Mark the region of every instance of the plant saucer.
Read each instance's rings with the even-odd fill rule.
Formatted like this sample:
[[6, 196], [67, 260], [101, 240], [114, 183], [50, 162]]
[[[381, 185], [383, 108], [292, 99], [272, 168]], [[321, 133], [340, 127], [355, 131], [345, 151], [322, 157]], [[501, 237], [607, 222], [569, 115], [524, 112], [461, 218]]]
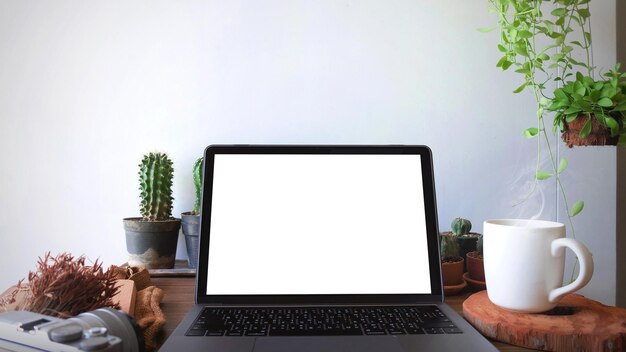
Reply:
[[444, 295], [454, 295], [459, 293], [464, 289], [467, 287], [467, 283], [465, 281], [461, 281], [463, 282], [457, 285], [444, 286]]
[[468, 272], [467, 272], [463, 274], [463, 278], [469, 285], [470, 289], [474, 290], [472, 291], [477, 291], [486, 290], [486, 285], [485, 281], [481, 281], [475, 280], [471, 278], [470, 277]]

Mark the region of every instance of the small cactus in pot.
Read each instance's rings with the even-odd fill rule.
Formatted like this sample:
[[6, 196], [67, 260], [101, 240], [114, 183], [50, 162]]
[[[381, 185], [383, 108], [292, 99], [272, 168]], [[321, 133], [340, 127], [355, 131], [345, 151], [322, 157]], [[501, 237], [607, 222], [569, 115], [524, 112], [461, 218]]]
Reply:
[[196, 215], [200, 214], [201, 201], [202, 195], [203, 167], [203, 157], [199, 157], [195, 162], [193, 166], [193, 177], [195, 189], [195, 193], [196, 197], [194, 207], [193, 214]]
[[440, 240], [440, 253], [442, 262], [454, 262], [458, 261], [461, 257], [459, 256], [460, 248], [456, 238], [456, 236], [448, 234], [442, 234]]
[[200, 218], [202, 194], [203, 166], [203, 157], [199, 157], [194, 163], [192, 172], [195, 189], [195, 201], [193, 211], [181, 213], [182, 224], [182, 228], [185, 238], [189, 267], [192, 268], [196, 268], [197, 266], [199, 242], [200, 222]]
[[449, 232], [440, 234], [440, 252], [442, 275], [444, 290], [448, 287], [457, 286], [463, 284], [464, 260], [459, 254], [459, 245], [455, 234]]
[[455, 235], [460, 247], [460, 255], [462, 258], [466, 258], [467, 253], [475, 250], [477, 241], [481, 235], [479, 233], [471, 232], [472, 224], [470, 220], [458, 217], [453, 220], [451, 224], [452, 231]]
[[169, 220], [171, 216], [174, 199], [172, 195], [173, 163], [165, 153], [147, 153], [143, 158], [139, 166], [140, 196], [141, 200], [140, 207], [140, 211], [144, 221], [158, 221]]
[[457, 236], [463, 236], [469, 234], [472, 227], [472, 223], [468, 220], [463, 218], [457, 217], [452, 221], [451, 226], [452, 232]]
[[172, 218], [173, 197], [172, 193], [173, 163], [165, 153], [155, 153], [151, 152], [144, 155], [139, 166], [140, 209], [141, 217], [132, 217], [123, 219], [126, 234], [126, 242], [129, 255], [128, 264], [132, 266], [143, 266], [149, 269], [162, 268], [173, 268], [175, 263], [176, 248], [178, 240], [178, 232], [180, 228], [180, 219]]

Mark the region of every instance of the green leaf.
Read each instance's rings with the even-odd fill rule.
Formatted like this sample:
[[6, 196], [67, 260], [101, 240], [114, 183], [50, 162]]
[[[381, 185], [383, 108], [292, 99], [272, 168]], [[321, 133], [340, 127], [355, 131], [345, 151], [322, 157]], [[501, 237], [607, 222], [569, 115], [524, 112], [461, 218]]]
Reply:
[[[555, 22], [556, 25], [559, 26], [563, 26], [565, 22], [565, 17], [559, 17]], [[557, 41], [558, 43], [558, 40]], [[561, 42], [562, 44], [562, 41]]]
[[518, 32], [518, 37], [521, 38], [525, 39], [533, 37], [533, 35], [530, 31], [524, 30]]
[[496, 67], [502, 67], [505, 62], [509, 60], [508, 59], [506, 55], [504, 56], [497, 62]]
[[582, 82], [584, 80], [584, 76], [580, 72], [576, 72], [576, 76], [575, 74], [576, 79], [578, 82]]
[[587, 90], [583, 84], [579, 82], [575, 82], [577, 83], [574, 83], [574, 89], [576, 90], [576, 94], [581, 95], [585, 95], [585, 91]]
[[593, 109], [592, 104], [588, 102], [583, 99], [576, 102], [581, 106], [582, 111], [592, 111]]
[[550, 56], [548, 54], [544, 53], [543, 53], [538, 56], [538, 58], [540, 58], [542, 60], [546, 61], [550, 59]]
[[615, 119], [609, 116], [607, 116], [605, 120], [606, 125], [610, 128], [611, 132], [611, 135], [617, 135], [619, 130], [619, 125]]
[[612, 100], [609, 98], [603, 98], [599, 100], [597, 104], [600, 106], [605, 107], [611, 107], [613, 104]]
[[498, 27], [496, 26], [490, 26], [488, 27], [483, 27], [476, 29], [480, 32], [485, 33], [490, 32], [496, 29]]
[[580, 134], [579, 132], [580, 137], [585, 138], [591, 133], [592, 127], [592, 119], [590, 116], [582, 129], [581, 128]]
[[567, 13], [567, 9], [565, 8], [557, 8], [552, 11], [551, 14], [556, 17], [560, 17], [566, 14]]
[[573, 217], [577, 215], [583, 210], [584, 206], [584, 202], [581, 200], [579, 200], [574, 203], [571, 208], [571, 216]]
[[503, 45], [499, 44], [498, 45], [498, 50], [504, 53], [506, 53], [508, 51]]
[[575, 65], [578, 66], [585, 68], [587, 68], [589, 67], [586, 63], [578, 61], [572, 58], [570, 58], [569, 62]]
[[567, 101], [568, 99], [567, 95], [566, 94], [563, 90], [564, 89], [558, 88], [560, 89], [555, 90], [554, 95], [555, 93], [556, 98], [560, 100], [564, 100]]
[[610, 85], [608, 85], [603, 88], [601, 92], [601, 97], [612, 98], [617, 94], [617, 89], [613, 87]]
[[524, 131], [524, 136], [529, 139], [537, 136], [539, 131], [538, 128], [531, 127], [533, 128], [529, 128]]
[[545, 180], [553, 176], [552, 174], [546, 171], [541, 171], [541, 170], [536, 172], [536, 179], [539, 180]]
[[553, 22], [546, 20], [543, 21], [543, 22], [546, 26], [546, 27], [549, 32], [553, 32], [553, 28], [554, 24]]
[[584, 19], [590, 17], [590, 12], [587, 8], [583, 8], [578, 10], [578, 14]]
[[519, 93], [526, 87], [528, 83], [526, 81], [525, 83], [521, 85], [512, 92], [514, 93]]
[[566, 170], [568, 166], [569, 163], [567, 158], [564, 157], [560, 159], [558, 171], [559, 174]]
[[515, 45], [513, 48], [514, 51], [518, 54], [525, 57], [529, 57], [529, 55], [526, 46], [522, 44], [518, 44], [520, 45]]
[[581, 109], [579, 108], [574, 107], [570, 107], [563, 112], [566, 116], [567, 115], [575, 114], [581, 111]]

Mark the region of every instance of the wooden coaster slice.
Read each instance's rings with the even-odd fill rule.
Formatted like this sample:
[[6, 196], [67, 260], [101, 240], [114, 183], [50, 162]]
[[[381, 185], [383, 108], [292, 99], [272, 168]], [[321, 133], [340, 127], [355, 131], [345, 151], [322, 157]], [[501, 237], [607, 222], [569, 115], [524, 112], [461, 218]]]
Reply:
[[484, 335], [495, 340], [519, 346], [548, 351], [626, 351], [626, 309], [608, 306], [576, 294], [571, 294], [564, 297], [556, 308], [548, 312], [535, 314], [519, 313], [500, 308], [492, 303], [489, 299], [485, 290], [471, 295], [463, 304], [463, 313], [466, 319], [478, 330]]

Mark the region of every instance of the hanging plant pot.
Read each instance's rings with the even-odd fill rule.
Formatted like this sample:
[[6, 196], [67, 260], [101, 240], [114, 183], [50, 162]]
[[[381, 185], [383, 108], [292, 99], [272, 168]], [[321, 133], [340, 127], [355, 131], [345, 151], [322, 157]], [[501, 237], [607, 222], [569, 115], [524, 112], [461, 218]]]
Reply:
[[566, 145], [570, 148], [574, 146], [616, 146], [619, 140], [619, 135], [612, 137], [610, 129], [600, 124], [595, 117], [592, 117], [591, 127], [591, 131], [587, 137], [581, 137], [580, 134], [581, 130], [583, 129], [589, 118], [587, 115], [579, 115], [577, 118], [570, 122], [564, 122], [564, 131], [562, 134], [562, 138]]

